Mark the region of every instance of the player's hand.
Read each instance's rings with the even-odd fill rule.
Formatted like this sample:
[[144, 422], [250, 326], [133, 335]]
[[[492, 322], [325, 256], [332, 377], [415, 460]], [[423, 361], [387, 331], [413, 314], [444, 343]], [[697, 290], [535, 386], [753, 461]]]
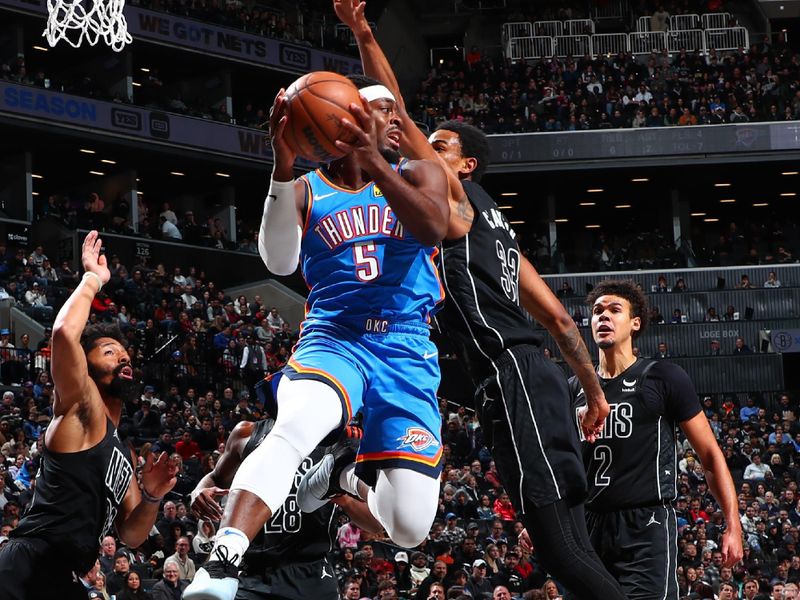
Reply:
[[161, 498], [172, 490], [177, 481], [177, 465], [171, 460], [166, 452], [162, 452], [156, 459], [153, 453], [148, 455], [141, 471], [141, 485], [148, 494], [155, 497]]
[[334, 10], [341, 21], [348, 26], [351, 31], [355, 34], [370, 32], [372, 31], [366, 19], [364, 14], [366, 6], [366, 2], [359, 0], [334, 0]]
[[586, 441], [593, 443], [596, 441], [604, 426], [605, 420], [610, 411], [609, 405], [602, 394], [599, 398], [593, 400], [587, 399], [587, 405], [578, 409], [578, 414], [582, 431]]
[[378, 130], [375, 116], [366, 101], [362, 99], [362, 105], [351, 103], [349, 108], [354, 119], [343, 118], [341, 122], [343, 128], [353, 135], [356, 141], [352, 143], [346, 143], [339, 139], [335, 141], [336, 147], [348, 154], [352, 153], [356, 155], [365, 171], [370, 174], [369, 166], [378, 164], [377, 160], [387, 162], [380, 156]]
[[533, 546], [532, 541], [525, 527], [521, 532], [518, 538], [518, 542], [526, 551], [533, 552]]
[[191, 507], [192, 512], [196, 517], [214, 521], [220, 521], [223, 515], [223, 509], [215, 499], [229, 494], [229, 490], [213, 486], [201, 489], [191, 494]]
[[87, 235], [83, 243], [81, 260], [84, 271], [94, 273], [99, 276], [104, 285], [109, 281], [111, 276], [108, 268], [106, 256], [101, 253], [102, 245], [102, 241], [97, 231], [92, 229]]
[[723, 566], [732, 568], [736, 564], [742, 560], [743, 553], [742, 533], [740, 527], [731, 527], [730, 524], [722, 535], [721, 546], [721, 551], [723, 558]]
[[290, 174], [288, 179], [278, 179], [282, 181], [292, 179], [293, 175], [292, 170], [296, 159], [296, 155], [286, 142], [284, 137], [284, 133], [288, 119], [288, 103], [286, 99], [285, 89], [281, 88], [277, 94], [269, 114], [269, 135], [274, 158], [275, 170], [279, 172], [288, 170]]

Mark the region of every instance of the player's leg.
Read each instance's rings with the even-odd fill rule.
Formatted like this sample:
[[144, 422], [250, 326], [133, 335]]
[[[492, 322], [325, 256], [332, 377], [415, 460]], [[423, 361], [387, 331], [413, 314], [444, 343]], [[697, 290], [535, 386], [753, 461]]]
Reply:
[[651, 507], [631, 509], [620, 512], [622, 516], [618, 537], [621, 556], [614, 564], [614, 570], [619, 573], [619, 582], [629, 600], [677, 600], [679, 595], [677, 579], [677, 522], [674, 510], [671, 506], [656, 505]]
[[583, 505], [578, 503], [571, 506], [563, 499], [546, 506], [533, 508], [529, 508], [522, 519], [537, 551], [537, 559], [547, 572], [553, 576], [577, 598], [584, 600], [625, 600], [625, 595], [618, 584], [605, 568], [591, 545], [586, 527]]
[[381, 525], [396, 544], [407, 548], [417, 546], [428, 533], [438, 505], [442, 447], [440, 438], [441, 420], [435, 395], [440, 379], [435, 345], [429, 340], [427, 329], [414, 326], [393, 326], [393, 331], [387, 335], [364, 336], [361, 342], [369, 377], [364, 403], [364, 432], [355, 465], [345, 463], [334, 465], [328, 460], [329, 468], [323, 470], [324, 460], [307, 473], [298, 489], [298, 501], [304, 510], [313, 509], [317, 501], [324, 500], [333, 491], [341, 490], [357, 496], [366, 502], [371, 514]]
[[524, 514], [523, 520], [537, 552], [537, 558], [547, 570], [581, 600], [624, 599], [618, 584], [604, 567], [591, 546], [583, 513], [582, 498], [585, 491], [585, 471], [580, 458], [577, 431], [570, 412], [566, 379], [557, 367], [543, 357], [538, 349], [527, 347], [506, 351], [497, 362], [498, 374], [481, 388], [476, 399], [482, 428], [488, 435], [492, 445], [492, 453], [504, 486], [516, 508]]

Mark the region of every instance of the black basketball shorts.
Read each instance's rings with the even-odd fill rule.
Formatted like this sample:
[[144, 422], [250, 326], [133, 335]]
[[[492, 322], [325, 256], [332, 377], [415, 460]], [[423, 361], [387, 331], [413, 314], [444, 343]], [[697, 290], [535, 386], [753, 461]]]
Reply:
[[339, 593], [337, 580], [332, 567], [325, 558], [316, 561], [295, 563], [282, 566], [275, 569], [267, 569], [263, 576], [241, 575], [236, 600], [297, 600], [302, 599], [339, 600]]
[[618, 581], [629, 600], [678, 600], [677, 570], [677, 519], [672, 505], [658, 505], [626, 509], [606, 513], [596, 513], [586, 510], [587, 525], [592, 544], [607, 569]]
[[65, 563], [68, 557], [54, 550], [49, 542], [35, 538], [12, 538], [0, 552], [0, 597], [4, 600], [51, 600], [55, 598], [62, 600], [86, 600], [88, 592], [82, 583], [78, 581]]
[[503, 484], [516, 509], [524, 513], [530, 507], [542, 507], [562, 499], [571, 504], [584, 499], [586, 492], [586, 475], [581, 457], [578, 436], [572, 415], [567, 379], [558, 366], [544, 356], [540, 348], [532, 345], [519, 345], [506, 350], [494, 363], [495, 375], [486, 379], [476, 392], [476, 409]]

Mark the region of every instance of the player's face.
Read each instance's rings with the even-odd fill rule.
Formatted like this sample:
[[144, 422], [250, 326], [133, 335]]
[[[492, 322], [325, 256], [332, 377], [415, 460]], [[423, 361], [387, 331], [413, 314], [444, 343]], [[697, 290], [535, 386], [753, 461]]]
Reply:
[[628, 300], [617, 296], [606, 295], [598, 297], [592, 308], [592, 331], [595, 342], [602, 350], [627, 341], [631, 339], [632, 332], [637, 331], [641, 325], [640, 317], [631, 317], [631, 306]]
[[379, 150], [384, 159], [391, 163], [398, 163], [401, 157], [399, 153], [401, 133], [400, 126], [401, 122], [397, 113], [395, 101], [388, 99], [379, 99], [370, 102], [369, 105], [376, 120], [377, 133], [379, 138]]
[[452, 173], [461, 179], [467, 178], [477, 166], [477, 162], [474, 158], [464, 157], [461, 141], [459, 135], [452, 131], [443, 129], [436, 131], [428, 137], [428, 141], [443, 160]]
[[134, 380], [134, 373], [130, 363], [130, 357], [126, 349], [117, 341], [111, 338], [100, 338], [87, 355], [87, 362], [89, 374], [102, 394], [125, 400], [133, 399], [138, 392], [138, 385]]

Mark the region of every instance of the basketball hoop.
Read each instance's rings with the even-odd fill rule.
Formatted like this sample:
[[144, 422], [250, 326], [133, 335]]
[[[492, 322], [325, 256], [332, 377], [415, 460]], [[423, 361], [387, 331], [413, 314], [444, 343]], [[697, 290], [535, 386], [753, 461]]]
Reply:
[[123, 12], [124, 0], [47, 0], [48, 16], [46, 28], [43, 34], [52, 48], [62, 39], [75, 48], [79, 47], [84, 40], [91, 46], [95, 46], [101, 37], [114, 51], [120, 51], [133, 40], [127, 29], [127, 23]]

